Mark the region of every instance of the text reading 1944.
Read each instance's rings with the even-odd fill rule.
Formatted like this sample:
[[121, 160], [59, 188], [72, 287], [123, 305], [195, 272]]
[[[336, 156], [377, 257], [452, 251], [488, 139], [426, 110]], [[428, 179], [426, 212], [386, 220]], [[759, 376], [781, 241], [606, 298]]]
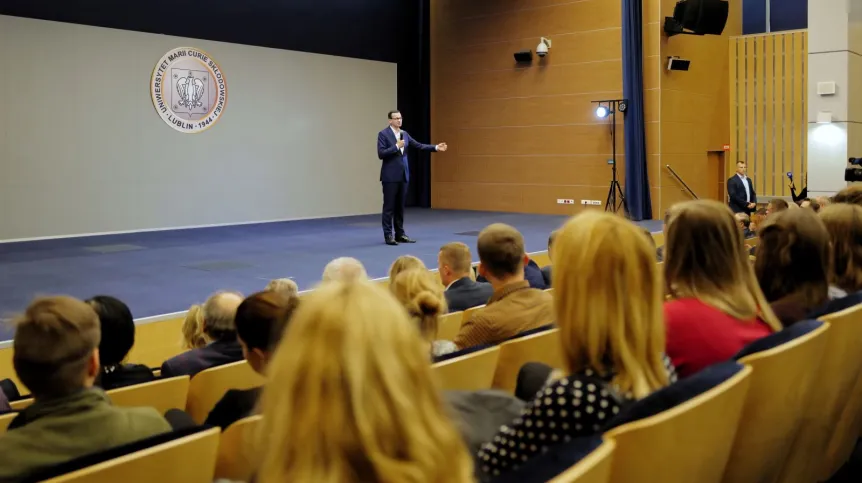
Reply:
[[150, 85], [152, 101], [157, 112], [164, 122], [176, 130], [185, 133], [197, 133], [212, 127], [220, 118], [224, 112], [227, 100], [227, 85], [225, 77], [220, 67], [207, 53], [195, 48], [181, 47], [167, 52], [157, 63], [152, 76]]

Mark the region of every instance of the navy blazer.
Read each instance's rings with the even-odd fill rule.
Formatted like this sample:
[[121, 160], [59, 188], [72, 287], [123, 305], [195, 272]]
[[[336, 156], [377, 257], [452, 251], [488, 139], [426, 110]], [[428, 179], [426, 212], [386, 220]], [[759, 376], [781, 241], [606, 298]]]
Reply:
[[[542, 270], [534, 260], [530, 259], [528, 263], [524, 267], [524, 279], [529, 282], [531, 288], [542, 290], [549, 288], [546, 283]], [[478, 282], [487, 282], [486, 278], [478, 274], [477, 279]]]
[[[746, 197], [746, 186], [736, 173], [727, 181], [727, 191], [729, 198], [729, 205], [734, 213], [748, 213], [754, 210], [747, 208]], [[755, 191], [753, 179], [749, 177], [748, 184], [750, 187], [750, 203], [757, 203], [757, 196]]]
[[161, 377], [165, 378], [186, 375], [191, 377], [202, 371], [213, 367], [243, 360], [242, 348], [237, 340], [222, 341], [213, 342], [204, 347], [190, 350], [173, 357], [164, 362], [161, 367]]
[[468, 276], [454, 282], [444, 293], [447, 303], [450, 312], [464, 311], [470, 308], [486, 304], [493, 294], [495, 289], [488, 283], [482, 283], [471, 280]]
[[380, 182], [409, 182], [409, 170], [407, 148], [409, 146], [424, 151], [436, 151], [436, 145], [422, 144], [413, 139], [405, 130], [401, 130], [405, 144], [404, 154], [402, 155], [397, 145], [397, 140], [390, 126], [379, 132], [378, 136], [377, 147], [378, 157], [382, 161], [380, 177]]

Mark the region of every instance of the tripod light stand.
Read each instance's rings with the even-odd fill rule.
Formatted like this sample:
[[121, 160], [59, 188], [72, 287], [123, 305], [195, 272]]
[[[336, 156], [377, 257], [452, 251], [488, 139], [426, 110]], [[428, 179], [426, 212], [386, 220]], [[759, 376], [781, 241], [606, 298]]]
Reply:
[[611, 123], [610, 123], [612, 143], [612, 178], [607, 198], [605, 211], [616, 213], [621, 207], [627, 215], [628, 209], [623, 190], [617, 178], [616, 139], [616, 111], [625, 114], [628, 108], [627, 100], [623, 99], [608, 100], [591, 101], [598, 105], [596, 112], [597, 117], [604, 119], [610, 116]]

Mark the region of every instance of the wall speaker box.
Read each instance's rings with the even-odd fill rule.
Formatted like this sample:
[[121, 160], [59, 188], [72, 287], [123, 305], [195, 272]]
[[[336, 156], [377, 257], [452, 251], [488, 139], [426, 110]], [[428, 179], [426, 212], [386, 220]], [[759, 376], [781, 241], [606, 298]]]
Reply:
[[668, 64], [667, 69], [670, 71], [688, 71], [690, 67], [691, 61], [678, 58], [668, 58]]
[[729, 12], [729, 5], [727, 1], [721, 0], [686, 0], [683, 2], [679, 2], [684, 4], [682, 20], [676, 16], [678, 8], [674, 10], [675, 18], [680, 21], [683, 27], [700, 35], [721, 35], [727, 23]]
[[532, 62], [533, 56], [531, 50], [525, 50], [523, 51], [519, 51], [514, 54], [515, 61], [519, 63], [527, 63]]

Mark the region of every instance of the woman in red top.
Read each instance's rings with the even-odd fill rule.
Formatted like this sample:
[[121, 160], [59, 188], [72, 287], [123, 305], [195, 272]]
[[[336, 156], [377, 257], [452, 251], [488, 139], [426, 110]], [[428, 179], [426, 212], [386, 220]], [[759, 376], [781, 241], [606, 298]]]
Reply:
[[748, 343], [781, 329], [781, 325], [772, 311], [759, 286], [750, 263], [742, 234], [737, 228], [733, 215], [727, 207], [717, 201], [700, 200], [676, 204], [668, 211], [664, 270], [666, 288], [672, 300], [665, 303], [664, 310], [667, 329], [667, 353], [681, 377], [689, 376], [710, 365], [729, 359]]

